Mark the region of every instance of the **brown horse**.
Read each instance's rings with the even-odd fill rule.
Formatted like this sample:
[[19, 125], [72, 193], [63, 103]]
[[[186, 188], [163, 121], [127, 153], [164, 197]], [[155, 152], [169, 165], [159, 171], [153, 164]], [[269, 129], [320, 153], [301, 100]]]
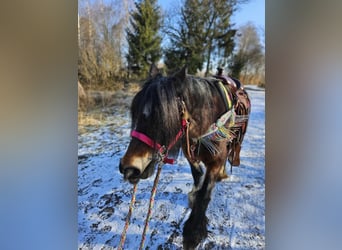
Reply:
[[[181, 147], [190, 165], [194, 183], [193, 189], [189, 194], [189, 205], [192, 210], [190, 216], [183, 227], [183, 249], [193, 249], [199, 244], [201, 240], [207, 237], [207, 218], [205, 214], [210, 200], [212, 190], [215, 183], [227, 177], [225, 167], [227, 159], [233, 165], [240, 165], [239, 156], [241, 145], [247, 126], [250, 109], [250, 102], [246, 90], [231, 87], [228, 82], [215, 77], [201, 78], [186, 74], [186, 67], [172, 76], [164, 77], [160, 74], [157, 68], [152, 66], [150, 72], [150, 76], [141, 90], [134, 98], [131, 105], [132, 127], [131, 139], [127, 151], [120, 162], [119, 168], [125, 179], [133, 184], [152, 175], [156, 164], [161, 161], [168, 163], [172, 162], [168, 157], [177, 157]], [[206, 171], [200, 166], [205, 165]]]

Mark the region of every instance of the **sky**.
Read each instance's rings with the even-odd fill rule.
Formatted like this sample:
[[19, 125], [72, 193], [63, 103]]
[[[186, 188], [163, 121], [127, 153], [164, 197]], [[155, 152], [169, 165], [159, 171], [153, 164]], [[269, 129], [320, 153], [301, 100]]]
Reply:
[[[245, 24], [249, 21], [253, 23], [256, 27], [264, 30], [265, 28], [265, 0], [250, 0], [249, 3], [240, 5], [239, 9], [235, 13], [232, 18], [233, 21], [236, 25], [238, 27]], [[173, 3], [180, 0], [159, 0], [159, 4], [164, 8], [168, 8]]]
[[239, 26], [244, 24], [250, 21], [256, 25], [259, 28], [265, 29], [265, 0], [250, 0], [249, 4], [244, 4], [240, 6], [240, 7], [237, 11], [233, 16], [233, 22], [235, 22], [237, 26]]

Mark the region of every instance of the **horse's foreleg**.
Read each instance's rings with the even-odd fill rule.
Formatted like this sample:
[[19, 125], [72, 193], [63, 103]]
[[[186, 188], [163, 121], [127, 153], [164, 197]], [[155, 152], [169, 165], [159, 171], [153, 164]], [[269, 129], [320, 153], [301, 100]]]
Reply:
[[194, 163], [189, 162], [191, 167], [192, 177], [193, 175], [194, 184], [192, 189], [189, 193], [188, 195], [188, 199], [189, 207], [192, 209], [195, 198], [195, 193], [200, 189], [201, 185], [201, 177], [202, 177], [204, 172], [198, 162]]
[[206, 215], [205, 215], [210, 199], [211, 192], [215, 184], [216, 179], [212, 172], [207, 170], [203, 183], [200, 189], [194, 192], [194, 198], [192, 206], [192, 211], [189, 218], [186, 222], [183, 229], [183, 245], [184, 249], [193, 249], [199, 244], [201, 240], [207, 237], [207, 223], [208, 221]]

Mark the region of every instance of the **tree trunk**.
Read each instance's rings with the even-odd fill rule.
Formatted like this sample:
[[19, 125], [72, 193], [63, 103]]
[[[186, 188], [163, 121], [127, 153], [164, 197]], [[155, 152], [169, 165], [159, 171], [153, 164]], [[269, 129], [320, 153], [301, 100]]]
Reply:
[[207, 58], [207, 62], [205, 74], [206, 78], [209, 74], [210, 64], [211, 54], [212, 46], [211, 41], [209, 41], [208, 52]]

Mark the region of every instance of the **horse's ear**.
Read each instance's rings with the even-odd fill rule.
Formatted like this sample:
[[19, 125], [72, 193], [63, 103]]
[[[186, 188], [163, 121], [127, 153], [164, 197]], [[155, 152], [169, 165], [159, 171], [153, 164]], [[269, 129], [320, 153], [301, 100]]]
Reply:
[[157, 75], [162, 73], [160, 71], [154, 63], [153, 63], [150, 68], [149, 73], [149, 78], [153, 78], [157, 76]]
[[183, 81], [183, 79], [184, 81], [187, 74], [187, 65], [184, 65], [179, 71], [174, 74], [174, 78], [175, 77]]

